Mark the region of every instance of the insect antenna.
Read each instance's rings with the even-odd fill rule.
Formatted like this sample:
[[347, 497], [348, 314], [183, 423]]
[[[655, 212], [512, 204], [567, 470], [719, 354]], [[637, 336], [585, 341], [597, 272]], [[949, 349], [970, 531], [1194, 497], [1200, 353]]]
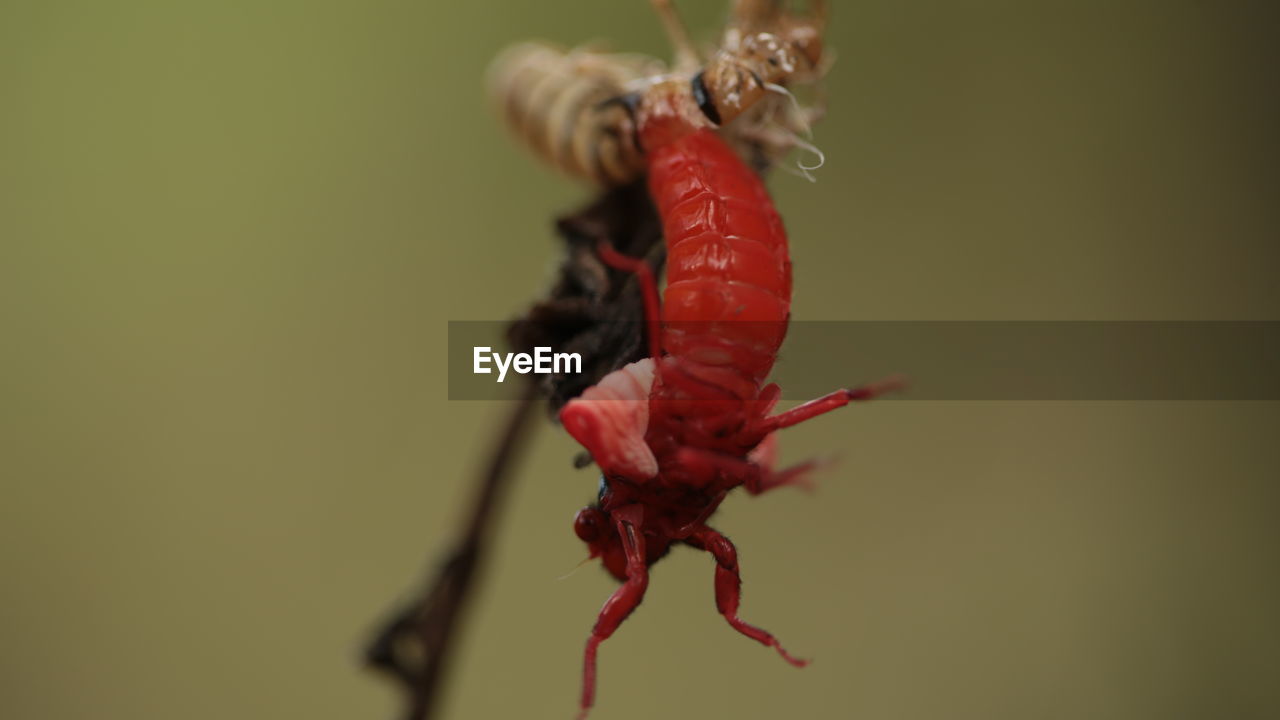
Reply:
[[785, 87], [776, 83], [763, 83], [762, 86], [768, 91], [785, 97], [789, 102], [789, 108], [791, 116], [795, 118], [800, 127], [801, 132], [808, 138], [812, 139], [812, 130], [805, 112], [797, 99], [793, 93]]
[[792, 140], [797, 147], [814, 155], [817, 161], [815, 165], [807, 165], [798, 159], [796, 165], [799, 170], [800, 175], [811, 182], [816, 182], [816, 178], [811, 171], [817, 170], [825, 165], [825, 153], [815, 145], [797, 136], [792, 133]]
[[557, 581], [562, 581], [568, 579], [581, 569], [584, 566], [593, 560], [592, 556], [589, 555], [584, 558], [566, 573], [556, 578]]

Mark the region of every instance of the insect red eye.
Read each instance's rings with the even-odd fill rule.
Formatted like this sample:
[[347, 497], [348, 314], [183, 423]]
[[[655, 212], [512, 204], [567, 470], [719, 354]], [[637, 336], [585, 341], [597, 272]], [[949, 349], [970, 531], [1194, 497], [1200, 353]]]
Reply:
[[600, 533], [601, 521], [601, 515], [600, 511], [594, 508], [585, 508], [577, 513], [574, 523], [574, 530], [578, 537], [585, 542], [591, 542], [597, 539]]

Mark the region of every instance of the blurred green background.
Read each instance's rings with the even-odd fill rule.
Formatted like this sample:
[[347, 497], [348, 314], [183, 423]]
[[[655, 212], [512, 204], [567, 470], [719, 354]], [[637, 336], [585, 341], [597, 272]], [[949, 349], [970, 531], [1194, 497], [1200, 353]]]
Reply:
[[[667, 54], [647, 2], [4, 1], [0, 13], [0, 718], [389, 718], [397, 698], [356, 662], [365, 634], [449, 537], [502, 405], [446, 401], [445, 321], [505, 319], [545, 288], [557, 250], [549, 220], [590, 195], [538, 165], [502, 132], [482, 94], [485, 63], [504, 45], [528, 36]], [[717, 524], [740, 544], [746, 590], [743, 614], [816, 663], [801, 673], [730, 630], [714, 611], [709, 558], [680, 551], [657, 567], [645, 605], [602, 650], [599, 717], [1120, 718], [1275, 717], [1280, 710], [1280, 576], [1275, 403], [892, 402], [861, 407], [789, 433], [785, 458], [840, 452], [819, 493], [730, 499]], [[829, 158], [816, 186], [782, 173], [770, 181], [793, 236], [797, 319], [1279, 319], [1275, 5], [1262, 2], [863, 2], [834, 3], [830, 113], [815, 137]], [[583, 555], [570, 518], [595, 493], [594, 475], [569, 469], [574, 443], [545, 423], [517, 481], [451, 677], [445, 717], [569, 717], [576, 707], [582, 643], [612, 583], [595, 567], [558, 581]], [[700, 38], [713, 39], [725, 2], [680, 2]]]

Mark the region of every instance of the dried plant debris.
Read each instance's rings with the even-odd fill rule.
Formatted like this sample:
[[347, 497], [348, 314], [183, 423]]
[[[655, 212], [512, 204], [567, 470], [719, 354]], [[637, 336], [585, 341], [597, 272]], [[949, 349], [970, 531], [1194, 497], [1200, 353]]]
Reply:
[[665, 255], [661, 226], [643, 181], [604, 192], [596, 201], [578, 212], [558, 220], [557, 230], [565, 244], [566, 254], [548, 298], [534, 304], [526, 314], [512, 323], [507, 336], [514, 352], [530, 352], [537, 346], [553, 347], [555, 351], [581, 354], [582, 373], [541, 375], [541, 388], [553, 413], [613, 370], [646, 356], [643, 303], [638, 283], [633, 275], [607, 267], [598, 257], [598, 248], [602, 242], [627, 255], [647, 258], [659, 275]]

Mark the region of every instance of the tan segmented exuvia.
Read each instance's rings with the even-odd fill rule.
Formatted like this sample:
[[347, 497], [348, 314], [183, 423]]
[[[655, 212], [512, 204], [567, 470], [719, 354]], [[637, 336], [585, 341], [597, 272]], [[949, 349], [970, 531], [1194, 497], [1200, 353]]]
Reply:
[[584, 50], [565, 50], [546, 43], [524, 42], [508, 48], [492, 64], [489, 75], [489, 92], [510, 129], [546, 161], [570, 175], [604, 185], [624, 184], [642, 174], [644, 161], [635, 141], [635, 134], [629, 108], [619, 101], [636, 84], [663, 71], [659, 61], [635, 55], [607, 54]]
[[512, 132], [551, 165], [572, 176], [603, 186], [626, 184], [645, 172], [645, 161], [637, 143], [635, 121], [628, 103], [649, 85], [667, 78], [685, 81], [714, 126], [724, 126], [724, 138], [759, 170], [767, 167], [800, 143], [796, 135], [822, 114], [820, 105], [800, 111], [778, 93], [788, 81], [814, 82], [822, 76], [822, 38], [826, 17], [826, 1], [811, 0], [809, 16], [788, 13], [782, 0], [735, 0], [717, 51], [705, 61], [691, 45], [668, 0], [652, 0], [677, 48], [675, 63], [670, 72], [660, 60], [636, 54], [610, 54], [587, 49], [566, 50], [547, 43], [525, 42], [509, 47], [490, 65], [489, 94]]

